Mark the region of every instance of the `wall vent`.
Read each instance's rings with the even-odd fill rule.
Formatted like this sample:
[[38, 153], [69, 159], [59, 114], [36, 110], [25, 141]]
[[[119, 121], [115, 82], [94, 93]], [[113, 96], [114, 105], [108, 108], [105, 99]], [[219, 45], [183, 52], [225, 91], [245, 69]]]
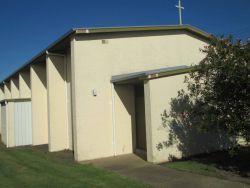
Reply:
[[102, 40], [102, 44], [108, 44], [108, 40], [106, 39], [102, 39], [101, 42]]

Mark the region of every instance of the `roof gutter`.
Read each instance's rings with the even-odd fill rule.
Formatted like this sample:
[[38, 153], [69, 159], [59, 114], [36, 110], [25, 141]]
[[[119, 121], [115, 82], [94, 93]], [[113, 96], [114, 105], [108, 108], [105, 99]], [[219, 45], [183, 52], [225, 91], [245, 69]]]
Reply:
[[135, 73], [131, 73], [131, 75], [120, 75], [111, 77], [111, 83], [116, 84], [124, 84], [134, 82], [142, 81], [147, 80], [151, 80], [160, 78], [173, 76], [190, 73], [190, 72], [195, 71], [199, 68], [196, 66], [190, 66], [192, 67], [186, 66], [179, 66], [177, 67], [173, 67], [174, 69], [170, 70], [172, 69], [160, 70], [162, 69], [148, 71]]
[[141, 80], [149, 80], [165, 77], [175, 76], [177, 75], [189, 73], [189, 72], [197, 70], [196, 66], [192, 67], [191, 67], [183, 69], [170, 71], [159, 73], [147, 75], [146, 77], [138, 78]]
[[146, 31], [161, 31], [180, 30], [185, 30], [200, 36], [201, 37], [206, 39], [209, 40], [211, 39], [211, 34], [210, 34], [199, 29], [195, 27], [188, 25], [169, 25], [167, 26], [151, 26], [153, 27], [146, 26], [142, 26], [126, 27], [122, 27], [98, 28], [90, 28], [88, 29], [76, 28], [75, 31], [76, 34], [85, 34], [104, 33], [108, 33], [127, 32]]

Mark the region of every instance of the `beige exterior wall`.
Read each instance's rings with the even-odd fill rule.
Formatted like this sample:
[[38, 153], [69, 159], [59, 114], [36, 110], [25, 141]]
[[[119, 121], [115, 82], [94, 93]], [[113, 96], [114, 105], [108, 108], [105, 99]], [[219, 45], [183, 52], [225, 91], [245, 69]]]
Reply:
[[15, 140], [14, 123], [14, 102], [8, 102], [6, 106], [6, 122], [7, 138], [7, 147], [15, 147]]
[[11, 82], [6, 82], [4, 85], [4, 89], [5, 99], [11, 99], [11, 91], [10, 88], [11, 90], [10, 83]]
[[69, 149], [72, 150], [73, 150], [73, 131], [72, 114], [72, 97], [71, 90], [72, 92], [71, 82], [72, 84], [71, 77], [71, 54], [70, 47], [67, 51], [66, 56], [66, 75], [67, 93], [67, 106], [68, 124], [68, 141]]
[[185, 75], [177, 75], [179, 76], [174, 76], [157, 79], [146, 82], [144, 87], [145, 91], [145, 103], [146, 121], [147, 143], [147, 157], [148, 161], [155, 163], [159, 163], [171, 160], [171, 158], [179, 158], [193, 155], [208, 152], [229, 148], [231, 139], [224, 134], [205, 133], [201, 133], [197, 131], [183, 130], [185, 129], [178, 130], [178, 126], [172, 129], [177, 136], [177, 139], [175, 143], [167, 148], [165, 147], [161, 150], [157, 149], [157, 145], [166, 141], [168, 141], [169, 136], [170, 126], [166, 128], [163, 127], [161, 113], [162, 115], [165, 109], [167, 113], [170, 111], [171, 107], [170, 103], [172, 98], [177, 97], [177, 92], [182, 89], [186, 89], [188, 87], [184, 83], [184, 79]]
[[47, 75], [48, 100], [49, 134], [49, 151], [53, 152], [54, 151], [58, 151], [66, 149], [69, 149], [68, 121], [67, 104], [67, 94], [66, 71], [66, 57], [61, 55], [48, 55], [46, 59]]
[[[0, 86], [0, 101], [4, 100], [5, 96], [4, 98], [4, 87], [2, 86]], [[1, 117], [2, 119], [1, 114], [2, 116], [1, 109], [1, 105], [0, 107], [0, 134], [2, 134], [2, 129], [1, 131], [2, 125], [1, 124], [2, 122]]]
[[114, 131], [114, 139], [115, 155], [119, 155], [133, 153], [133, 152], [135, 148], [135, 118], [134, 93], [134, 89], [133, 85], [116, 85], [114, 88], [114, 110], [113, 110], [115, 114], [114, 119], [115, 117], [115, 122], [113, 122], [114, 128], [113, 133]]
[[[75, 156], [76, 160], [85, 160], [103, 157], [111, 156], [116, 153], [113, 148], [113, 122], [112, 107], [111, 76], [139, 71], [161, 68], [169, 66], [188, 65], [197, 63], [205, 56], [198, 50], [207, 44], [205, 42], [184, 32], [159, 32], [141, 33], [140, 31], [140, 36], [132, 33], [124, 35], [122, 34], [108, 34], [96, 36], [83, 37], [77, 36], [71, 41], [72, 63], [72, 87], [73, 93], [72, 98], [74, 130], [74, 134]], [[93, 89], [97, 92], [96, 98], [92, 94]], [[101, 39], [106, 39], [104, 45]], [[119, 149], [123, 146], [117, 146]]]
[[166, 149], [160, 151], [156, 148], [158, 144], [168, 140], [168, 131], [162, 126], [162, 122], [161, 115], [165, 110], [169, 113], [170, 107], [171, 98], [177, 97], [177, 91], [186, 88], [186, 85], [182, 82], [184, 82], [184, 75], [178, 75], [180, 76], [175, 76], [158, 79], [146, 81], [144, 86], [145, 96], [145, 106], [146, 126], [147, 148], [147, 160], [154, 163], [168, 161], [169, 154], [174, 155], [178, 158], [181, 157], [181, 152], [178, 150], [176, 144]]
[[4, 100], [5, 96], [4, 91], [4, 87], [2, 85], [0, 88], [0, 101]]
[[72, 36], [70, 43], [71, 65], [71, 104], [72, 122], [73, 138], [73, 144], [74, 156], [75, 160], [79, 161], [79, 159], [78, 154], [77, 154], [80, 141], [78, 141], [78, 136], [80, 139], [81, 135], [76, 133], [79, 131], [78, 130], [78, 128], [76, 125], [77, 118], [76, 113], [77, 111], [76, 106], [76, 97], [75, 90], [76, 86], [75, 81], [76, 80], [75, 73], [75, 61], [76, 57], [75, 59], [76, 46], [76, 40]]
[[37, 65], [31, 65], [30, 71], [31, 75], [31, 89], [32, 101], [31, 99], [32, 107], [32, 131], [33, 145], [49, 144], [48, 143], [48, 120], [47, 99], [47, 93], [46, 72], [46, 67], [45, 63]]
[[12, 99], [16, 99], [19, 98], [19, 81], [18, 77], [16, 78], [11, 78], [10, 84], [11, 90], [11, 97]]
[[[4, 98], [4, 92], [3, 87], [0, 86], [0, 100], [1, 102]], [[2, 129], [1, 122], [2, 122], [1, 117], [2, 119], [1, 114], [2, 114], [1, 111], [1, 103], [0, 105], [0, 134], [2, 134], [2, 132], [1, 127]]]
[[19, 84], [20, 98], [31, 98], [30, 79], [30, 70], [28, 71], [24, 71], [19, 73]]

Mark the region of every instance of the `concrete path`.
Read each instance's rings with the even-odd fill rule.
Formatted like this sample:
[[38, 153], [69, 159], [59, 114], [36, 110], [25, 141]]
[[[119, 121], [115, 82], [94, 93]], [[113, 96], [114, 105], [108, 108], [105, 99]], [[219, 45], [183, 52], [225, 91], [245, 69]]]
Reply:
[[212, 177], [206, 176], [185, 172], [175, 170], [167, 168], [161, 166], [148, 163], [135, 155], [131, 154], [130, 155], [126, 155], [115, 157], [108, 158], [89, 161], [86, 163], [90, 163], [95, 166], [103, 168], [114, 172], [124, 176], [131, 177], [152, 185], [155, 187], [174, 188], [224, 188], [250, 188], [250, 185], [238, 182], [225, 180]]

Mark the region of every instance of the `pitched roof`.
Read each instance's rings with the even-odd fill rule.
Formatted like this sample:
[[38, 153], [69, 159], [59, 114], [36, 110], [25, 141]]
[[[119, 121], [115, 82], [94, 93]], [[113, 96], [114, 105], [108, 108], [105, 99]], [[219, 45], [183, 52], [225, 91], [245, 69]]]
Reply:
[[190, 71], [194, 68], [189, 66], [183, 65], [180, 66], [169, 67], [158, 69], [150, 70], [137, 72], [119, 75], [112, 76], [111, 78], [111, 82], [114, 83], [120, 84], [134, 82], [147, 79], [153, 79], [170, 76], [188, 73]]
[[191, 33], [197, 36], [209, 41], [211, 37], [211, 35], [201, 30], [189, 25], [168, 25], [166, 26], [143, 26], [123, 27], [119, 27], [97, 28], [76, 28], [72, 29], [62, 36], [57, 40], [51, 44], [46, 48], [39, 53], [28, 61], [22, 66], [16, 70], [11, 74], [0, 82], [0, 86], [1, 85], [19, 72], [28, 67], [30, 64], [35, 63], [40, 60], [46, 58], [44, 58], [48, 52], [54, 49], [59, 45], [64, 42], [67, 41], [67, 43], [69, 43], [70, 37], [74, 35], [86, 35], [102, 33], [116, 33], [123, 32], [127, 33], [128, 32], [133, 32], [154, 31], [186, 31]]

